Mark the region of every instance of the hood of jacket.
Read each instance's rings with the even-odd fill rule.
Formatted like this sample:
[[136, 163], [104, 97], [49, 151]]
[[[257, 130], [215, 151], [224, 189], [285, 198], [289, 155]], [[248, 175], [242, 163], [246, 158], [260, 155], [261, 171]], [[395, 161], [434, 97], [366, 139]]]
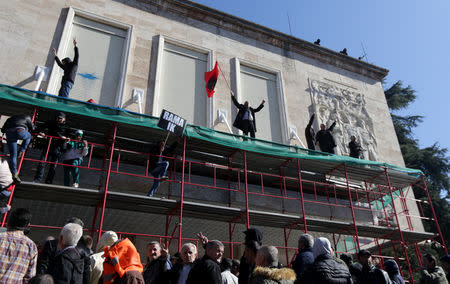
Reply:
[[294, 271], [294, 270], [287, 268], [277, 268], [263, 267], [259, 266], [257, 267], [256, 267], [253, 273], [253, 277], [261, 277], [265, 279], [276, 281], [280, 281], [285, 280], [295, 281], [296, 279], [296, 275]]
[[75, 271], [80, 274], [82, 275], [84, 270], [84, 261], [76, 248], [69, 248], [61, 253], [61, 257], [63, 258], [63, 263], [66, 262], [71, 262]]
[[390, 259], [384, 262], [384, 266], [386, 271], [389, 275], [395, 275], [400, 273], [399, 268], [397, 264], [394, 260]]

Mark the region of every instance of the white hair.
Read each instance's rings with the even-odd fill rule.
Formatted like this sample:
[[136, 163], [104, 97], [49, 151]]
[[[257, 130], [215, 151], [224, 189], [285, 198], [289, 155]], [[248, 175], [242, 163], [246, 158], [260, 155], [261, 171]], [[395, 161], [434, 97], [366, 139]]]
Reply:
[[189, 247], [193, 248], [194, 252], [194, 254], [197, 254], [197, 248], [195, 244], [191, 243], [187, 243], [183, 244], [183, 245], [181, 249], [182, 251], [185, 247]]
[[79, 224], [71, 223], [67, 223], [62, 229], [60, 235], [62, 239], [62, 245], [65, 247], [71, 246], [75, 246], [78, 242], [82, 236], [82, 228]]
[[258, 250], [258, 254], [261, 254], [264, 258], [266, 262], [266, 265], [267, 267], [276, 266], [278, 265], [278, 250], [276, 247], [272, 246], [264, 246], [260, 249]]

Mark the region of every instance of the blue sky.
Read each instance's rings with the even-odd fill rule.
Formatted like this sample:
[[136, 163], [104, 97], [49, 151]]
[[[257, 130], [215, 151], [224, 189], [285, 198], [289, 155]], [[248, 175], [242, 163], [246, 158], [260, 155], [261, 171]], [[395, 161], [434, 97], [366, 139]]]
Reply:
[[[358, 57], [363, 55], [362, 44], [367, 54], [367, 61], [378, 66], [389, 69], [385, 87], [389, 87], [398, 80], [402, 80], [405, 86], [410, 84], [417, 92], [417, 100], [407, 109], [398, 113], [402, 115], [423, 115], [425, 120], [414, 131], [422, 147], [429, 146], [436, 142], [442, 147], [450, 149], [450, 131], [447, 127], [450, 123], [450, 89], [447, 84], [450, 80], [450, 1], [446, 0], [425, 1], [421, 0], [378, 0], [374, 1], [362, 0], [277, 0], [194, 0], [196, 2], [302, 39], [313, 42], [320, 37], [322, 46], [338, 51], [347, 48], [349, 56]], [[289, 27], [288, 15], [289, 15], [291, 31]]]

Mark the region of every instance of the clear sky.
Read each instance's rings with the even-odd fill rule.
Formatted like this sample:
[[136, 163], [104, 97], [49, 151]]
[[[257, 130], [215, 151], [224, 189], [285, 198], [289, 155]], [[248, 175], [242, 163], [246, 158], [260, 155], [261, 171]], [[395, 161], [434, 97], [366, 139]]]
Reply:
[[[356, 57], [364, 55], [363, 46], [367, 55], [366, 61], [390, 70], [386, 78], [385, 89], [401, 79], [405, 85], [411, 85], [417, 92], [417, 101], [406, 110], [398, 113], [402, 115], [424, 115], [424, 122], [417, 127], [414, 132], [422, 147], [429, 146], [437, 142], [443, 147], [450, 149], [450, 88], [448, 84], [450, 79], [450, 1], [446, 0], [424, 1], [420, 0], [251, 0], [194, 0], [196, 2], [224, 12], [308, 41], [314, 42], [317, 38], [321, 38], [321, 45], [330, 49], [338, 51], [347, 48], [349, 56]], [[290, 21], [289, 29], [288, 14]]]

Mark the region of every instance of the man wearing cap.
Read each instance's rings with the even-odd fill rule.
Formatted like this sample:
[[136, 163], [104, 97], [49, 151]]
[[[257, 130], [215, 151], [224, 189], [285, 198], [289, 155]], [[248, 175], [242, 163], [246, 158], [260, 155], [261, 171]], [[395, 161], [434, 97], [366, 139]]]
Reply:
[[[48, 146], [44, 147], [40, 159], [41, 161], [51, 162], [49, 171], [46, 178], [45, 183], [52, 184], [56, 170], [57, 164], [61, 158], [62, 148], [65, 141], [69, 135], [69, 128], [66, 124], [66, 115], [62, 112], [58, 112], [55, 120], [51, 120], [38, 127], [38, 131], [40, 136], [49, 136], [49, 140], [50, 146], [47, 153]], [[39, 183], [44, 175], [45, 165], [43, 162], [39, 162], [36, 173], [34, 178], [34, 182]]]
[[361, 273], [357, 280], [357, 283], [370, 284], [390, 284], [391, 282], [389, 276], [387, 272], [381, 269], [377, 268], [373, 265], [370, 251], [366, 250], [359, 250], [357, 258], [362, 267]]
[[239, 271], [239, 284], [245, 284], [249, 283], [250, 277], [255, 267], [255, 262], [256, 256], [258, 249], [262, 246], [262, 242], [263, 234], [258, 228], [250, 228], [243, 232], [245, 235], [245, 239], [244, 243], [246, 248], [245, 247], [244, 255], [241, 257]]
[[[82, 165], [83, 157], [87, 155], [88, 151], [88, 142], [85, 140], [81, 141], [83, 137], [83, 130], [76, 130], [74, 140], [66, 140], [63, 145], [64, 154], [63, 154], [62, 158], [64, 166], [64, 186], [70, 186], [70, 181], [72, 177], [73, 181], [72, 187], [78, 188], [79, 184], [79, 170], [78, 166]], [[69, 164], [71, 166], [65, 166]]]
[[77, 72], [79, 54], [76, 40], [74, 38], [73, 42], [74, 46], [74, 51], [75, 55], [73, 61], [67, 57], [60, 61], [57, 55], [55, 48], [52, 49], [52, 53], [57, 64], [60, 68], [64, 70], [64, 74], [61, 83], [61, 87], [58, 96], [64, 97], [68, 98], [71, 89], [72, 89]]
[[442, 267], [446, 273], [446, 277], [448, 282], [450, 283], [450, 255], [448, 254], [446, 255], [444, 255], [441, 259], [440, 258]]

